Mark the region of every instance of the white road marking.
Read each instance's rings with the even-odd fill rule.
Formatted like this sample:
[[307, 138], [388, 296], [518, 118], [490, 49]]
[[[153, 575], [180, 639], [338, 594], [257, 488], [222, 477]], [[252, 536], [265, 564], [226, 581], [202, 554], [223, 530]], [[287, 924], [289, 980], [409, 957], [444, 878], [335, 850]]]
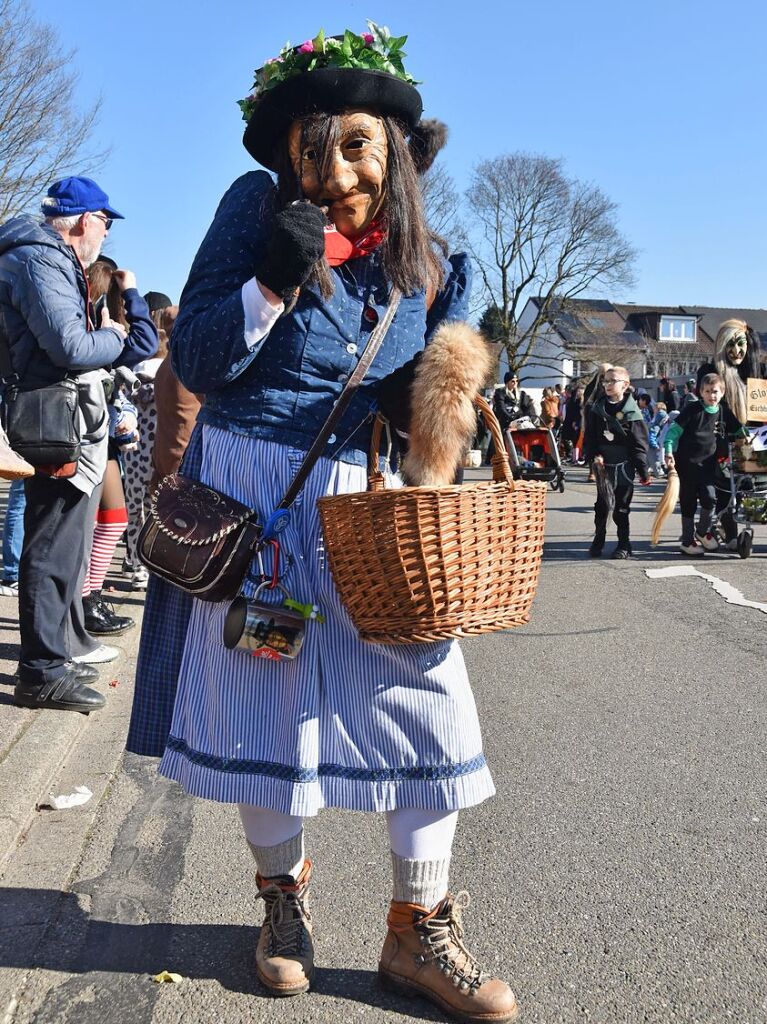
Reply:
[[715, 592], [724, 598], [728, 604], [755, 609], [767, 614], [767, 603], [756, 602], [745, 599], [742, 593], [729, 583], [715, 576], [701, 572], [692, 566], [684, 565], [657, 569], [645, 569], [646, 576], [651, 579], [698, 576], [710, 583]]

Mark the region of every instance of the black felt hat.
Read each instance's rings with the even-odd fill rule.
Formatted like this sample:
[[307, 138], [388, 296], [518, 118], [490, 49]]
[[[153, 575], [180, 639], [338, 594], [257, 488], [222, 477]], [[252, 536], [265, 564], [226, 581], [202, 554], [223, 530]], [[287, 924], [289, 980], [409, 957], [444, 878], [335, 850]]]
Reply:
[[149, 308], [150, 312], [154, 312], [158, 310], [165, 309], [173, 304], [170, 298], [163, 293], [152, 291], [148, 291], [143, 297]]
[[386, 72], [355, 68], [324, 67], [303, 73], [286, 79], [265, 93], [258, 101], [250, 117], [243, 138], [243, 144], [254, 159], [271, 170], [276, 170], [273, 161], [276, 144], [295, 119], [320, 112], [337, 113], [345, 109], [358, 107], [370, 109], [381, 115], [398, 117], [410, 130], [418, 123], [423, 107], [421, 96], [413, 85]]

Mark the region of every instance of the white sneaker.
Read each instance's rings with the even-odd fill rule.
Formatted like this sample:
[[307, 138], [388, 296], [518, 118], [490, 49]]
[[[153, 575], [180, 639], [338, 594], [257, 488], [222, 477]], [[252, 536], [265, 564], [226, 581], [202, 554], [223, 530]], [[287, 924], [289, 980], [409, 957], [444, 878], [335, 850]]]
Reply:
[[694, 557], [702, 557], [705, 555], [705, 551], [701, 544], [698, 543], [694, 540], [692, 544], [686, 546], [683, 542], [680, 546], [680, 552], [686, 555]]
[[143, 565], [134, 570], [131, 580], [133, 590], [146, 590], [148, 585], [149, 577], [148, 571]]
[[703, 535], [696, 533], [696, 541], [707, 551], [716, 551], [719, 547], [719, 543], [716, 537], [710, 532]]
[[14, 581], [9, 583], [0, 583], [0, 596], [7, 597], [14, 597], [18, 598], [19, 594], [18, 585], [18, 581]]
[[118, 648], [103, 644], [91, 652], [74, 657], [70, 660], [78, 664], [87, 664], [91, 665], [111, 662], [117, 659], [121, 652]]

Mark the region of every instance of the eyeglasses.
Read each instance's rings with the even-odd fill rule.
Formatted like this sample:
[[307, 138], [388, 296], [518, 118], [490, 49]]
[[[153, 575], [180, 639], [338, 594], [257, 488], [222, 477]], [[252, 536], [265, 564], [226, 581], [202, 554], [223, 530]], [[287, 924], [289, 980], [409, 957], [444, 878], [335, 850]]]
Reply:
[[91, 215], [92, 216], [102, 220], [105, 226], [105, 230], [108, 232], [111, 228], [114, 222], [112, 218], [107, 217], [100, 213], [92, 212]]
[[625, 383], [629, 383], [628, 379], [618, 378], [611, 379], [609, 378], [605, 378], [604, 381], [605, 386], [612, 384]]

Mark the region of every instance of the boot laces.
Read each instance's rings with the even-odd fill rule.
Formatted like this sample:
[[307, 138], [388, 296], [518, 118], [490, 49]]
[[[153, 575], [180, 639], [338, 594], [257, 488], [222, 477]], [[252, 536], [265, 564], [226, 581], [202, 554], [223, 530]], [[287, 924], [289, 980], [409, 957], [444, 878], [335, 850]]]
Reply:
[[470, 897], [468, 892], [460, 891], [452, 901], [445, 901], [443, 912], [421, 922], [416, 926], [421, 935], [424, 950], [421, 956], [422, 963], [434, 961], [440, 970], [452, 979], [453, 984], [462, 991], [469, 991], [473, 994], [489, 977], [482, 970], [476, 959], [466, 948], [463, 941], [462, 911], [470, 905]]
[[269, 926], [269, 955], [300, 956], [306, 949], [307, 927], [311, 922], [311, 916], [305, 903], [303, 891], [286, 891], [275, 883], [270, 883], [258, 892], [257, 898], [263, 898], [266, 906], [265, 926]]

